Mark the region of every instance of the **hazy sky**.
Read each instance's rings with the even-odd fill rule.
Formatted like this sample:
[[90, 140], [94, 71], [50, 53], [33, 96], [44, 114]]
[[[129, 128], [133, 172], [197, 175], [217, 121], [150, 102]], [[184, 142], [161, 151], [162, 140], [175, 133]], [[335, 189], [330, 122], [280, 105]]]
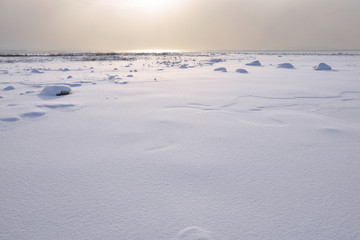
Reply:
[[360, 0], [0, 0], [0, 50], [96, 50], [107, 51], [145, 49], [206, 49], [221, 50], [231, 49], [235, 50], [266, 49], [270, 50], [277, 49], [283, 50], [290, 49], [360, 49]]

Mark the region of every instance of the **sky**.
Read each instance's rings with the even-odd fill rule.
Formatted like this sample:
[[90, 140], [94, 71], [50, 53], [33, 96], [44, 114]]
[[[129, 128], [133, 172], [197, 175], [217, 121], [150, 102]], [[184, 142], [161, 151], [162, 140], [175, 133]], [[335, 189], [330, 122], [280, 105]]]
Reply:
[[198, 50], [313, 50], [350, 49], [360, 49], [360, 0], [354, 0], [0, 0], [0, 50], [56, 50], [125, 51], [141, 49], [175, 49]]

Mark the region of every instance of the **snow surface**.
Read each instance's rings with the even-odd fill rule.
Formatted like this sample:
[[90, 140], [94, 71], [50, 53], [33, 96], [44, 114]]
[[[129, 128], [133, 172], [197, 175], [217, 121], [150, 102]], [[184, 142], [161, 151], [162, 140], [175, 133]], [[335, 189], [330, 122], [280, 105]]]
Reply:
[[[320, 55], [284, 54], [279, 59], [277, 54], [193, 53], [168, 55], [125, 55], [114, 60], [103, 57], [99, 61], [87, 56], [63, 57], [0, 58], [0, 69], [9, 73], [0, 75], [0, 217], [0, 239], [27, 239], [188, 240], [341, 239], [360, 239], [360, 56], [356, 55]], [[44, 97], [39, 93], [47, 86], [77, 86], [71, 95]], [[251, 69], [251, 74], [238, 74], [235, 70], [244, 68], [246, 63], [258, 58], [264, 67]], [[313, 66], [320, 62], [328, 62], [337, 71], [314, 71]], [[283, 62], [290, 62], [298, 67], [288, 72], [274, 67]], [[228, 74], [213, 72], [215, 67], [226, 67]], [[44, 74], [33, 74], [27, 69], [40, 69]], [[10, 91], [2, 90], [10, 85], [15, 88]], [[133, 78], [125, 78], [132, 69]], [[110, 79], [115, 67], [117, 76]], [[189, 68], [179, 68], [187, 63]]]

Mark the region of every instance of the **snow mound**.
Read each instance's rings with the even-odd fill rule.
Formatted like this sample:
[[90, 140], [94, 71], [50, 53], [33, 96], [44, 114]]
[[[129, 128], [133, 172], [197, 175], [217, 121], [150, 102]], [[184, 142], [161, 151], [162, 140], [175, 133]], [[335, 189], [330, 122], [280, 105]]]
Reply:
[[44, 88], [40, 94], [40, 95], [47, 96], [56, 96], [67, 95], [71, 93], [71, 88], [67, 86], [48, 86]]
[[283, 68], [292, 69], [295, 67], [290, 63], [282, 63], [280, 64], [279, 64], [277, 68]]
[[245, 69], [237, 69], [236, 72], [239, 73], [247, 73], [249, 72]]
[[321, 63], [317, 65], [317, 67], [316, 65], [314, 69], [317, 70], [331, 70], [331, 66], [328, 65], [324, 63]]
[[221, 67], [214, 69], [214, 71], [227, 72], [227, 69], [224, 67]]
[[5, 91], [14, 90], [15, 88], [13, 86], [9, 86], [2, 89]]
[[252, 62], [246, 64], [246, 65], [251, 66], [261, 66], [261, 63], [257, 60]]

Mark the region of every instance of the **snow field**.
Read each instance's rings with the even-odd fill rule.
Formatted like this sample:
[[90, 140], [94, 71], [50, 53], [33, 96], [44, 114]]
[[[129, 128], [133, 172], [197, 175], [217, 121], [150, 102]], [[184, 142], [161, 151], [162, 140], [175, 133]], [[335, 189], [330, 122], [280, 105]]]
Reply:
[[[55, 58], [43, 61], [2, 62], [0, 66], [0, 130], [1, 137], [0, 239], [118, 239], [225, 240], [248, 239], [357, 239], [359, 235], [360, 200], [360, 123], [360, 84], [360, 56], [285, 55], [280, 58], [276, 55], [209, 54], [171, 56], [138, 56], [134, 61], [72, 61]], [[41, 92], [49, 86], [71, 89], [71, 94], [62, 96], [45, 95]], [[313, 67], [322, 62], [329, 64], [333, 71], [315, 71]], [[291, 63], [296, 69], [276, 68], [281, 63]], [[261, 67], [245, 65], [256, 60], [261, 61]], [[239, 74], [236, 69], [246, 69], [249, 74]], [[226, 68], [227, 72], [213, 70], [218, 68]]]

